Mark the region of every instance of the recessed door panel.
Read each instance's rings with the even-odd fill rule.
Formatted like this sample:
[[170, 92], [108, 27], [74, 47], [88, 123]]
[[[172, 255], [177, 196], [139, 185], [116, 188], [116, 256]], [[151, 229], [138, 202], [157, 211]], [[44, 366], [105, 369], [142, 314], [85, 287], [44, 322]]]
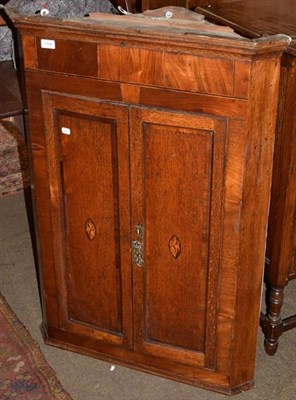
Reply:
[[128, 135], [127, 111], [125, 107], [78, 99], [48, 95], [46, 98], [52, 102], [52, 110], [48, 131], [48, 170], [52, 187], [52, 200], [56, 209], [53, 215], [53, 223], [59, 231], [55, 238], [57, 248], [60, 239], [62, 248], [60, 256], [57, 252], [57, 273], [64, 291], [64, 298], [61, 323], [66, 325], [69, 330], [85, 332], [94, 331], [92, 335], [119, 344], [123, 343], [125, 331], [130, 332], [131, 322], [129, 314], [130, 310], [130, 282], [128, 270], [130, 266], [129, 218]]
[[64, 126], [71, 130], [71, 134], [60, 134], [60, 161], [65, 207], [65, 220], [68, 263], [67, 278], [68, 306], [69, 318], [103, 328], [117, 332], [122, 332], [121, 297], [120, 243], [116, 240], [119, 236], [119, 205], [118, 192], [117, 133], [113, 121], [86, 116], [72, 115], [68, 113], [58, 113], [57, 126], [60, 133]]
[[[212, 254], [211, 249], [219, 239], [213, 228], [221, 217], [222, 191], [222, 177], [221, 173], [223, 160], [225, 123], [206, 117], [143, 109], [131, 109], [132, 158], [133, 218], [134, 227], [142, 225], [142, 239], [134, 228], [134, 239], [140, 243], [142, 255], [141, 265], [134, 262], [135, 285], [136, 297], [142, 299], [136, 302], [136, 346], [138, 350], [192, 364], [213, 366], [215, 341], [212, 334], [216, 327], [216, 311], [212, 308], [209, 300], [216, 291], [217, 275], [219, 256]], [[212, 209], [214, 199], [221, 202]], [[214, 157], [217, 164], [214, 168]]]
[[147, 264], [146, 283], [146, 301], [147, 339], [193, 350], [204, 352], [206, 297], [206, 287], [208, 255], [209, 220], [212, 148], [212, 133], [178, 127], [153, 124], [144, 124], [145, 158], [145, 228], [147, 232], [145, 243], [145, 260]]

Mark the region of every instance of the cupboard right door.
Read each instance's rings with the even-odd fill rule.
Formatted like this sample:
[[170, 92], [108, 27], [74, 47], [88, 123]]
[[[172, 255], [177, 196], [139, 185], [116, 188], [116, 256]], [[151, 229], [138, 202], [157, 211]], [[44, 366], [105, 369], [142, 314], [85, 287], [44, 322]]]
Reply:
[[227, 120], [197, 114], [136, 107], [130, 107], [130, 120], [132, 209], [132, 231], [134, 302], [134, 328], [135, 350], [150, 355], [185, 364], [214, 369], [216, 356], [217, 287], [220, 260], [222, 207], [224, 174], [225, 138]]

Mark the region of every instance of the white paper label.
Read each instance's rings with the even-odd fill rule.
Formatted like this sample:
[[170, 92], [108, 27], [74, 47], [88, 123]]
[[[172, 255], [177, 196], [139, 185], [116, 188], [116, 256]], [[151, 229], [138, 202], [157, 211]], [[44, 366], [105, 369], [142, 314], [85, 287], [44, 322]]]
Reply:
[[68, 135], [72, 134], [71, 133], [71, 129], [64, 127], [62, 127], [61, 130], [62, 133]]
[[41, 39], [41, 48], [50, 49], [55, 49], [55, 40], [43, 39]]

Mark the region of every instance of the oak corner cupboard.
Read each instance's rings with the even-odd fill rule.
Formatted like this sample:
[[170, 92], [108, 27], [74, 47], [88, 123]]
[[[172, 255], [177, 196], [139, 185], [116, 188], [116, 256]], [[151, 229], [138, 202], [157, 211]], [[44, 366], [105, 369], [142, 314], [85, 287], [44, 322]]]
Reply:
[[228, 28], [205, 23], [202, 16], [182, 9], [172, 8], [173, 18], [164, 21], [162, 10], [140, 16], [95, 15], [85, 19], [67, 20], [12, 15], [18, 30], [23, 50], [30, 127], [29, 136], [34, 178], [33, 184], [39, 242], [44, 328], [47, 343], [194, 385], [229, 394], [245, 390], [253, 385], [255, 356], [270, 187], [281, 53], [287, 46], [289, 37], [281, 35], [255, 40], [244, 39]]

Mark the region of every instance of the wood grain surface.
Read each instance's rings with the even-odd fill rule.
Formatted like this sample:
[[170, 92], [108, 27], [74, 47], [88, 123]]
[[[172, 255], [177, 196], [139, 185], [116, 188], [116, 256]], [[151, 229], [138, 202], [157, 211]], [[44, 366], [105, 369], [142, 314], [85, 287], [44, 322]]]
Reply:
[[[45, 337], [48, 343], [191, 384], [230, 394], [245, 390], [253, 385], [255, 357], [270, 187], [281, 55], [289, 41], [285, 36], [253, 41], [221, 33], [214, 36], [208, 31], [185, 34], [177, 28], [145, 24], [139, 29], [115, 17], [81, 21], [41, 21], [37, 18], [16, 19], [20, 35], [24, 37], [24, 52], [30, 124], [29, 141], [33, 161], [34, 187], [40, 254]], [[78, 66], [62, 61], [65, 54], [76, 56], [71, 44], [79, 42], [93, 62]], [[63, 42], [51, 55], [50, 70], [46, 69], [45, 56], [38, 49], [40, 37]], [[172, 31], [171, 41], [166, 40]]]

